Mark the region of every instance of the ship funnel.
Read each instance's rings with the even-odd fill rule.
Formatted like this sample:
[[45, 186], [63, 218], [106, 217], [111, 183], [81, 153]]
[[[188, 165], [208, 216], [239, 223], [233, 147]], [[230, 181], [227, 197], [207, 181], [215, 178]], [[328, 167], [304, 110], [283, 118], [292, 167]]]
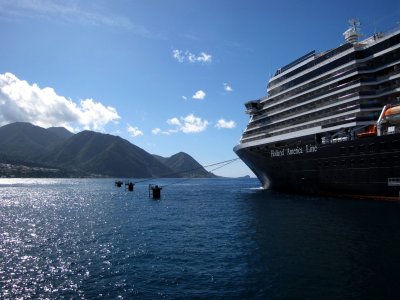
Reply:
[[354, 44], [358, 42], [358, 37], [361, 35], [359, 29], [360, 23], [359, 21], [355, 19], [351, 19], [350, 21], [349, 19], [350, 28], [346, 30], [343, 34], [345, 38], [346, 42]]

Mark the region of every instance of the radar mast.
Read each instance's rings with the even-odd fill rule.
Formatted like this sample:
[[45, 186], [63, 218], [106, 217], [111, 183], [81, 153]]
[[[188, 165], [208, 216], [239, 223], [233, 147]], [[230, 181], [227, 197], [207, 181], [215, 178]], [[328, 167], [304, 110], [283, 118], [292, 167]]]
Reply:
[[360, 21], [356, 19], [351, 19], [348, 21], [350, 26], [343, 34], [345, 38], [346, 42], [353, 44], [357, 43], [358, 41], [359, 36], [361, 36], [360, 31]]

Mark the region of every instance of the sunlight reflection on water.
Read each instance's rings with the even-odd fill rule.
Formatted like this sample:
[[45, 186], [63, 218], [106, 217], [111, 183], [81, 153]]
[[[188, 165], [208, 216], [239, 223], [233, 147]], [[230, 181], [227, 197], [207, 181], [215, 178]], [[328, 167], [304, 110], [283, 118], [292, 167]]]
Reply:
[[[280, 299], [295, 298], [299, 295], [309, 299], [334, 298], [362, 298], [370, 294], [378, 299], [396, 293], [396, 273], [400, 266], [398, 251], [400, 247], [398, 205], [391, 203], [381, 203], [307, 197], [276, 194], [260, 189], [257, 180], [198, 180], [165, 188], [160, 201], [149, 200], [147, 183], [137, 185], [134, 192], [116, 188], [111, 179], [0, 179], [0, 186], [0, 299], [28, 298], [170, 298], [261, 298]], [[172, 184], [174, 180], [157, 181], [158, 184]]]

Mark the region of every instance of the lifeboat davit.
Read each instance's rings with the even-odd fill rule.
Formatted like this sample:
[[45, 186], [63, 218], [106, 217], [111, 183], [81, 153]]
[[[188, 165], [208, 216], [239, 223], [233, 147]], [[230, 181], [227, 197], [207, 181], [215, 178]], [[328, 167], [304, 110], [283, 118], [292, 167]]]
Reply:
[[366, 131], [359, 133], [357, 135], [358, 138], [362, 138], [372, 136], [376, 136], [377, 134], [377, 129], [376, 125], [369, 125]]
[[392, 107], [391, 107], [386, 110], [385, 113], [385, 119], [390, 123], [395, 124], [399, 124], [400, 122], [400, 105]]

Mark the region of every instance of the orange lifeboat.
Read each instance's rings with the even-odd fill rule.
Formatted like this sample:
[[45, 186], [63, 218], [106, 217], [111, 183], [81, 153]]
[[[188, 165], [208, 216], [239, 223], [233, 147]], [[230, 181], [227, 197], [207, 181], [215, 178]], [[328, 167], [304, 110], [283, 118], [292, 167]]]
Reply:
[[376, 125], [369, 125], [367, 128], [367, 130], [363, 132], [357, 134], [358, 139], [359, 138], [362, 138], [372, 136], [376, 136], [377, 134], [377, 129]]
[[389, 123], [396, 124], [400, 123], [400, 105], [392, 107], [391, 107], [386, 110], [385, 113], [385, 118]]

